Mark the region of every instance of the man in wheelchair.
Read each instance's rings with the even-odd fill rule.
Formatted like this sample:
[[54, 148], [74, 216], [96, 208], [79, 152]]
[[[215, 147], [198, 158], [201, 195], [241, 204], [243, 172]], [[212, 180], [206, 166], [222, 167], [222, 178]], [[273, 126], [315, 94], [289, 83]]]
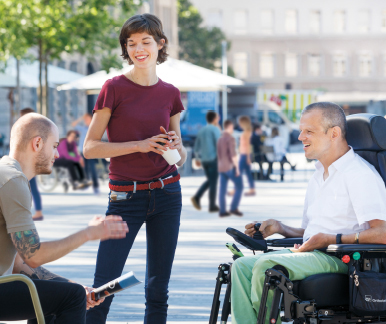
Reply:
[[[263, 221], [259, 229], [264, 239], [276, 233], [288, 238], [303, 237], [303, 241], [289, 249], [284, 249], [252, 256], [238, 258], [233, 264], [231, 270], [231, 303], [232, 323], [243, 324], [247, 323], [274, 324], [280, 321], [280, 304], [284, 305], [285, 319], [314, 324], [324, 320], [332, 320], [333, 311], [329, 309], [320, 311], [320, 307], [329, 307], [336, 310], [347, 311], [349, 306], [351, 320], [347, 319], [347, 312], [342, 322], [361, 322], [356, 315], [369, 315], [366, 321], [372, 322], [371, 315], [386, 315], [386, 273], [381, 286], [375, 278], [384, 275], [379, 273], [366, 284], [385, 287], [377, 297], [370, 296], [376, 287], [369, 287], [367, 296], [359, 297], [363, 292], [357, 290], [364, 285], [360, 274], [362, 270], [377, 270], [382, 273], [382, 264], [368, 260], [372, 257], [385, 257], [386, 248], [375, 244], [386, 244], [386, 191], [385, 187], [386, 143], [386, 122], [371, 118], [377, 116], [364, 114], [354, 122], [350, 123], [350, 141], [356, 144], [357, 154], [347, 141], [348, 126], [344, 112], [338, 105], [328, 102], [311, 104], [303, 110], [300, 122], [300, 132], [299, 139], [303, 144], [306, 158], [318, 160], [316, 170], [309, 183], [305, 199], [303, 218], [301, 228], [294, 228], [272, 219]], [[255, 223], [245, 225], [245, 234], [252, 237], [256, 234]], [[352, 280], [349, 290], [349, 268]], [[338, 274], [329, 277], [319, 274]], [[372, 164], [382, 173], [383, 179]], [[307, 302], [302, 303], [303, 298], [308, 298]], [[312, 277], [320, 280], [312, 282]], [[342, 247], [349, 247], [345, 251]]]

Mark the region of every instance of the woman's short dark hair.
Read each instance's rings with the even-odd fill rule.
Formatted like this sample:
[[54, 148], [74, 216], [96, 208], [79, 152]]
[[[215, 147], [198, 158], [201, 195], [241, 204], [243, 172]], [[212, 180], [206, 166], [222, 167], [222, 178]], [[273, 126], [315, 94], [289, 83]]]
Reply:
[[167, 52], [168, 40], [166, 36], [163, 31], [162, 21], [157, 16], [150, 14], [142, 14], [133, 16], [126, 21], [123, 25], [120, 33], [119, 40], [121, 45], [122, 51], [121, 55], [123, 59], [128, 61], [129, 65], [135, 64], [128, 55], [126, 46], [127, 44], [127, 40], [132, 34], [145, 32], [153, 37], [157, 44], [161, 46], [161, 39], [164, 39], [165, 41], [162, 48], [158, 52], [157, 64], [165, 62], [168, 56]]

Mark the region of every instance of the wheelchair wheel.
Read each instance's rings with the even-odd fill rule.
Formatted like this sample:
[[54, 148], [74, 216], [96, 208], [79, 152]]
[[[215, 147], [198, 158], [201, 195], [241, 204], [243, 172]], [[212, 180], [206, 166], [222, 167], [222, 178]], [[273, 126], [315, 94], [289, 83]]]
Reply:
[[37, 177], [37, 182], [40, 189], [45, 192], [49, 192], [53, 191], [58, 183], [58, 176], [57, 171], [54, 167], [51, 174], [39, 175]]

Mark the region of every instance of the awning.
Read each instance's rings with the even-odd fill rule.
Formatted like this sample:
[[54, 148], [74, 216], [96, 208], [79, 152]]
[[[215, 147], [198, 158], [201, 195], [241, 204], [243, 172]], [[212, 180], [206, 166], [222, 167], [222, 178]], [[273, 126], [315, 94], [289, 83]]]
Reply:
[[[169, 58], [167, 61], [157, 66], [157, 74], [162, 80], [175, 86], [181, 91], [214, 91], [221, 90], [224, 85], [243, 85], [244, 81], [201, 67], [188, 62]], [[111, 69], [109, 73], [105, 71], [100, 71], [69, 83], [62, 85], [57, 88], [59, 90], [70, 90], [72, 89], [87, 90], [89, 94], [98, 93], [107, 79], [127, 73], [133, 68], [133, 65], [129, 65], [126, 63], [122, 69]]]
[[[74, 81], [83, 77], [84, 75], [49, 64], [48, 67], [48, 80], [49, 86], [54, 88], [59, 85]], [[20, 67], [20, 86], [25, 87], [37, 88], [39, 85], [39, 61], [35, 61], [31, 64], [21, 62]], [[0, 87], [16, 87], [16, 78], [17, 74], [16, 67], [16, 60], [10, 60], [8, 63], [8, 67], [6, 68], [4, 73], [0, 73]]]

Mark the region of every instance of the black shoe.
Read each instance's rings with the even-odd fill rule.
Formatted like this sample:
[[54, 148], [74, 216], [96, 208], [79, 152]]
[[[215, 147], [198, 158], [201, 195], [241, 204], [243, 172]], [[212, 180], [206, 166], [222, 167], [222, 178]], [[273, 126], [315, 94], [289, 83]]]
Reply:
[[215, 206], [211, 208], [210, 207], [209, 212], [219, 212], [220, 210], [218, 206]]
[[219, 217], [227, 217], [232, 215], [228, 212], [224, 212], [226, 213], [221, 213], [220, 212]]
[[201, 210], [201, 208], [199, 200], [198, 200], [194, 195], [191, 199], [193, 205], [197, 210]]
[[240, 217], [243, 216], [243, 212], [242, 214], [238, 209], [232, 211], [231, 209], [230, 213], [232, 214]]

